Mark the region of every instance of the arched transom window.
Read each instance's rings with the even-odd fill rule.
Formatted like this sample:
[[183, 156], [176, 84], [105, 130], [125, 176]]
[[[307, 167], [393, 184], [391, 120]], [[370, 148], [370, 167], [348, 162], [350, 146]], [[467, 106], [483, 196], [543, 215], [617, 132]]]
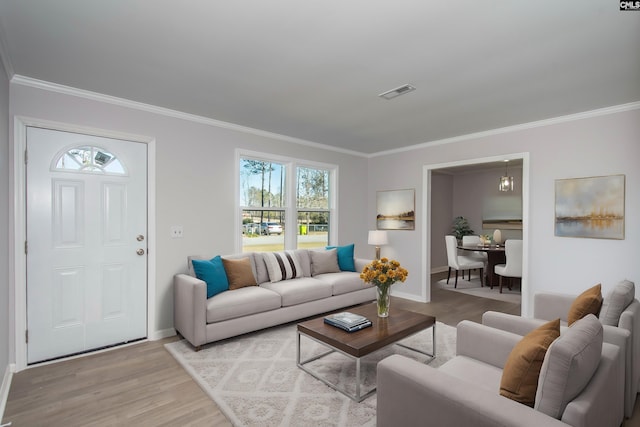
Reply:
[[77, 146], [68, 149], [57, 156], [54, 160], [52, 170], [61, 171], [118, 175], [127, 175], [126, 169], [120, 160], [112, 153], [100, 147], [94, 146]]

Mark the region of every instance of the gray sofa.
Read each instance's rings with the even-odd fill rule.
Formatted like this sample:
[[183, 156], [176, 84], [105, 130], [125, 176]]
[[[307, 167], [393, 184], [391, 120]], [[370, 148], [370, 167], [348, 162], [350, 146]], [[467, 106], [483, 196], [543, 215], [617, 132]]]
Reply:
[[207, 299], [206, 283], [196, 278], [192, 263], [192, 259], [208, 259], [205, 257], [188, 257], [188, 274], [181, 273], [174, 276], [174, 329], [198, 350], [204, 344], [338, 309], [372, 301], [376, 298], [375, 287], [360, 280], [359, 273], [370, 260], [355, 258], [355, 271], [340, 271], [312, 275], [313, 268], [309, 250], [300, 249], [293, 251], [302, 268], [302, 277], [278, 281], [272, 284], [262, 253], [247, 253], [223, 256], [222, 259], [234, 259], [249, 258], [253, 275], [258, 286], [251, 286], [225, 291]]
[[499, 392], [502, 371], [513, 347], [523, 338], [519, 335], [468, 321], [461, 322], [457, 328], [457, 356], [436, 369], [400, 355], [391, 356], [378, 363], [377, 384], [377, 423], [379, 427], [406, 426], [425, 426], [452, 427], [463, 426], [486, 427], [492, 426], [537, 427], [541, 426], [608, 427], [619, 426], [623, 419], [623, 357], [618, 346], [602, 342], [602, 326], [592, 314], [578, 321], [551, 344], [545, 355], [538, 382], [535, 406], [533, 408], [501, 396]]

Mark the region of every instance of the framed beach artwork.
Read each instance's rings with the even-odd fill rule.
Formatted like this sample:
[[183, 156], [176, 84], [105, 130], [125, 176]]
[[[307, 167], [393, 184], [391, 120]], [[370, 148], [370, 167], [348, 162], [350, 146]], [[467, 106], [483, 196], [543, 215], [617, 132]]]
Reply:
[[407, 189], [401, 190], [377, 191], [377, 195], [376, 224], [379, 230], [415, 230], [415, 189]]
[[624, 239], [625, 189], [625, 175], [613, 175], [609, 176], [563, 179], [555, 180], [555, 235], [562, 237], [574, 237], [612, 239]]

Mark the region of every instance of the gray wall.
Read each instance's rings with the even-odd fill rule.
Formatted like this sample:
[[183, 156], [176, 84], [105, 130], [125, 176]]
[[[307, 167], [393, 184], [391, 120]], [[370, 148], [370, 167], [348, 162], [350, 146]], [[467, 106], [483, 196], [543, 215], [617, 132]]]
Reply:
[[[338, 207], [339, 211], [337, 244], [356, 243], [356, 256], [372, 256], [372, 249], [366, 245], [367, 229], [362, 216], [366, 202], [367, 162], [366, 158], [223, 128], [111, 104], [11, 83], [11, 114], [151, 137], [156, 140], [156, 205], [157, 261], [155, 290], [156, 294], [156, 319], [155, 332], [173, 328], [172, 278], [174, 274], [186, 271], [186, 256], [193, 254], [211, 255], [233, 253], [235, 242], [236, 195], [234, 185], [236, 171], [235, 152], [237, 148], [339, 165]], [[171, 225], [184, 225], [184, 239], [171, 239], [169, 232]]]
[[9, 311], [10, 303], [9, 280], [9, 240], [8, 236], [9, 226], [9, 110], [9, 81], [3, 65], [0, 60], [0, 200], [4, 201], [0, 206], [0, 376], [4, 377], [9, 361], [10, 325], [14, 323], [10, 319]]
[[431, 193], [431, 201], [432, 205], [431, 216], [431, 270], [441, 270], [448, 265], [446, 250], [444, 242], [444, 236], [451, 234], [452, 220], [455, 216], [453, 208], [454, 193], [453, 192], [453, 185], [454, 177], [450, 175], [436, 174], [432, 174]]
[[[374, 224], [376, 190], [399, 188], [416, 188], [416, 208], [417, 222], [415, 231], [394, 231], [390, 233], [390, 245], [385, 248], [388, 254], [397, 258], [411, 272], [407, 282], [394, 288], [393, 293], [419, 297], [425, 281], [420, 273], [423, 261], [430, 259], [431, 253], [423, 253], [423, 238], [426, 224], [423, 206], [423, 170], [425, 165], [433, 165], [519, 153], [529, 153], [529, 233], [527, 245], [529, 266], [527, 295], [542, 291], [577, 293], [596, 283], [601, 283], [605, 294], [620, 280], [626, 278], [638, 283], [639, 275], [635, 260], [640, 259], [640, 224], [636, 220], [640, 215], [640, 172], [637, 162], [640, 157], [640, 108], [629, 111], [612, 112], [601, 115], [584, 115], [572, 121], [555, 121], [545, 126], [527, 127], [509, 132], [498, 132], [494, 135], [467, 139], [457, 142], [428, 145], [408, 151], [373, 157], [369, 165], [369, 185], [369, 226]], [[624, 174], [626, 178], [626, 220], [624, 240], [585, 239], [555, 237], [554, 232], [554, 183], [556, 179], [607, 175]], [[530, 298], [526, 298], [523, 314], [530, 312]]]

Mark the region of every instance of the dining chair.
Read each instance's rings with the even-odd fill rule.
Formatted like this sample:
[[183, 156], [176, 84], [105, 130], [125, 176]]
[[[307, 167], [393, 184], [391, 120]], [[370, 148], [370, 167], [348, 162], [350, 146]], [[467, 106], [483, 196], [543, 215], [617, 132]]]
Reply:
[[[488, 256], [486, 252], [477, 251], [473, 251], [465, 255], [471, 258], [483, 262], [485, 271], [486, 271], [488, 262]], [[480, 236], [476, 235], [468, 235], [462, 237], [462, 246], [475, 246], [481, 244]], [[471, 272], [469, 269], [469, 279]]]
[[464, 270], [479, 269], [480, 271], [480, 276], [481, 286], [484, 286], [484, 263], [468, 256], [458, 255], [457, 242], [456, 237], [452, 235], [447, 235], [445, 238], [448, 262], [448, 270], [447, 285], [449, 282], [451, 271], [453, 268], [456, 272], [454, 287], [455, 289], [457, 287], [458, 275], [458, 271], [462, 270], [464, 275]]
[[499, 264], [494, 267], [495, 274], [499, 275], [499, 292], [502, 293], [503, 283], [503, 277], [508, 278], [509, 282], [508, 287], [510, 291], [512, 287], [511, 279], [516, 278], [522, 278], [522, 240], [510, 239], [505, 242], [505, 252], [506, 264]]

